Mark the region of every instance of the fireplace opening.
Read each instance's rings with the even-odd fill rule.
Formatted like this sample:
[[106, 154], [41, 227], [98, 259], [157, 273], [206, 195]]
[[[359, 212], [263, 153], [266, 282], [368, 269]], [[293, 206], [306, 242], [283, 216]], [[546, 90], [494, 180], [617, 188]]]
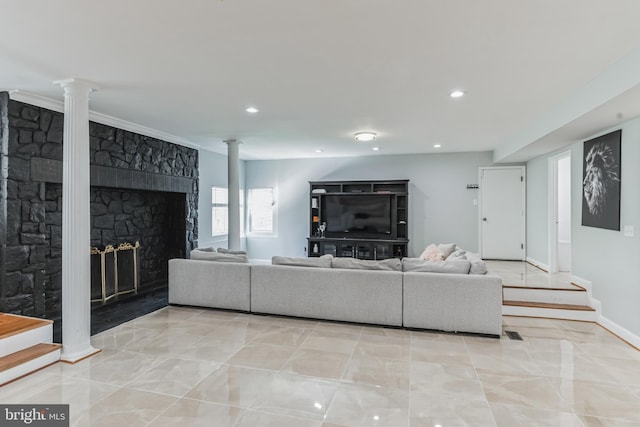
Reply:
[[[168, 289], [168, 259], [185, 256], [186, 248], [185, 209], [185, 194], [179, 193], [113, 189], [107, 188], [91, 188], [91, 246], [101, 251], [112, 248], [104, 255], [110, 259], [109, 265], [115, 266], [115, 282], [118, 283], [118, 267], [125, 262], [130, 271], [135, 261], [136, 272], [128, 274], [126, 279], [129, 283], [118, 284], [118, 290], [123, 291], [112, 298], [98, 303], [102, 305], [111, 301], [140, 295], [160, 289]], [[137, 283], [133, 292], [126, 292], [134, 289], [134, 278]]]
[[[99, 187], [92, 186], [90, 194], [91, 234], [91, 247], [86, 249], [91, 252], [91, 333], [95, 334], [153, 310], [167, 305], [168, 279], [168, 260], [172, 258], [184, 258], [187, 250], [187, 239], [186, 214], [187, 194], [181, 193]], [[48, 183], [46, 191], [46, 220], [51, 223], [57, 223], [61, 217], [62, 186]], [[54, 258], [61, 257], [61, 228], [52, 235], [50, 261], [55, 262]], [[48, 282], [55, 283], [61, 280], [59, 270], [49, 270]]]

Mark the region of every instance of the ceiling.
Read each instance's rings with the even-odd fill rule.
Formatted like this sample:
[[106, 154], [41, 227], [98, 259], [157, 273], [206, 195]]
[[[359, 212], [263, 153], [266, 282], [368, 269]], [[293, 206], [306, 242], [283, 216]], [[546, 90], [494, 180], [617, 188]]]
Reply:
[[[640, 3], [636, 0], [519, 0], [315, 0], [192, 0], [188, 2], [149, 0], [112, 0], [105, 2], [78, 0], [4, 0], [0, 20], [0, 90], [13, 90], [61, 101], [63, 91], [52, 81], [74, 77], [92, 81], [101, 88], [91, 96], [91, 110], [168, 134], [208, 150], [225, 152], [224, 139], [235, 138], [243, 141], [240, 151], [242, 159], [271, 159], [494, 150], [495, 161], [524, 161], [640, 115], [640, 30]], [[366, 130], [377, 132], [379, 138], [368, 144], [354, 142], [353, 133]], [[465, 97], [454, 99], [448, 95], [454, 88], [466, 91]], [[253, 115], [244, 110], [251, 105], [261, 110]]]

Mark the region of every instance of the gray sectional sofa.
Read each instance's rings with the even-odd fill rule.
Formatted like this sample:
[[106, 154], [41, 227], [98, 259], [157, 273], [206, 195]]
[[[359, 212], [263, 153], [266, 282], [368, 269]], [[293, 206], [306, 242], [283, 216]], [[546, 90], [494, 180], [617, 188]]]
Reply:
[[251, 312], [287, 315], [293, 316], [397, 326], [402, 326], [402, 303], [403, 273], [399, 271], [373, 271], [276, 265], [256, 265], [251, 267]]
[[[169, 303], [238, 310], [260, 313], [385, 325], [390, 326], [497, 335], [502, 334], [502, 282], [499, 277], [488, 274], [465, 274], [451, 271], [465, 271], [464, 265], [458, 264], [444, 268], [442, 263], [431, 265], [418, 263], [414, 260], [407, 260], [405, 264], [419, 271], [402, 271], [403, 263], [399, 260], [387, 260], [377, 263], [357, 260], [333, 259], [290, 259], [274, 256], [273, 265], [255, 265], [234, 262], [174, 259], [169, 261]], [[428, 272], [434, 269], [442, 273]]]

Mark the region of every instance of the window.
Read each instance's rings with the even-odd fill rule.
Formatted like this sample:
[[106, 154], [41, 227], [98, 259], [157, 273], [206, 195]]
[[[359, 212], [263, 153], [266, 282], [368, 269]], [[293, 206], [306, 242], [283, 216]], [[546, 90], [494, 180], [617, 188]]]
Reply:
[[212, 236], [220, 236], [228, 234], [228, 189], [219, 187], [212, 187]]
[[257, 188], [248, 190], [248, 229], [249, 233], [271, 234], [274, 233], [274, 205], [275, 205], [273, 188]]

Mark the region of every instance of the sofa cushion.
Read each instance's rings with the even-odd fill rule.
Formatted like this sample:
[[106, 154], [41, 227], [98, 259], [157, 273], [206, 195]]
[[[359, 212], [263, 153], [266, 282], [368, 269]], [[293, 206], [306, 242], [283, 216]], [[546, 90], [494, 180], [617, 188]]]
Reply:
[[230, 250], [229, 249], [220, 247], [221, 248], [217, 248], [217, 252], [220, 253], [230, 254], [239, 255], [246, 255], [246, 251], [242, 251]]
[[478, 253], [466, 252], [465, 254], [466, 258], [471, 264], [470, 270], [470, 274], [487, 274], [487, 268], [485, 262], [483, 261]]
[[193, 249], [190, 254], [191, 259], [197, 260], [201, 260], [223, 262], [248, 263], [248, 259], [246, 255], [242, 255], [228, 254], [213, 252], [202, 251], [197, 249]]
[[426, 261], [421, 259], [411, 258], [404, 258], [402, 262], [403, 272], [424, 272], [445, 273], [468, 274], [470, 270], [471, 264], [469, 261], [465, 260], [437, 261]]
[[196, 250], [202, 251], [205, 252], [216, 252], [216, 249], [212, 247], [205, 247], [201, 248], [197, 248]]
[[487, 274], [487, 268], [485, 262], [481, 260], [471, 260], [470, 274]]
[[458, 248], [452, 252], [446, 259], [446, 260], [450, 260], [463, 259], [461, 260], [467, 259], [466, 255], [466, 251], [459, 248]]
[[293, 266], [308, 267], [331, 268], [333, 256], [331, 255], [325, 255], [318, 257], [298, 258], [292, 257], [276, 256], [272, 257], [272, 265], [280, 265]]
[[402, 264], [400, 260], [396, 258], [390, 258], [390, 259], [374, 261], [375, 260], [363, 260], [351, 258], [341, 258], [333, 258], [332, 263], [333, 268], [368, 270], [402, 271]]

